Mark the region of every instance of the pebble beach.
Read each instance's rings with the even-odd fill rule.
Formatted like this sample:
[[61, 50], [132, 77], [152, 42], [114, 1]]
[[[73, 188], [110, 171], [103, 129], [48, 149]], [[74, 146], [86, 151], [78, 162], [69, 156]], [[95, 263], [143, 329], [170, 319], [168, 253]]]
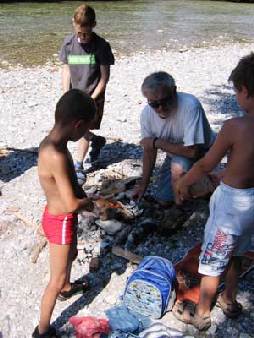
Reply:
[[[41, 296], [48, 279], [48, 251], [47, 247], [42, 251], [36, 264], [30, 262], [30, 253], [35, 240], [36, 229], [39, 225], [45, 201], [37, 176], [37, 149], [40, 142], [48, 133], [53, 124], [55, 104], [61, 95], [60, 68], [58, 64], [49, 63], [45, 65], [29, 68], [18, 67], [0, 69], [0, 128], [1, 132], [0, 149], [12, 149], [4, 156], [0, 157], [0, 255], [1, 259], [0, 270], [0, 337], [21, 338], [31, 337], [32, 332], [38, 321]], [[211, 125], [215, 131], [219, 131], [224, 120], [242, 114], [235, 99], [233, 90], [227, 79], [240, 58], [254, 50], [254, 44], [229, 44], [225, 46], [194, 49], [167, 50], [137, 53], [131, 56], [120, 58], [112, 68], [110, 81], [107, 88], [105, 109], [100, 134], [106, 137], [108, 146], [113, 145], [116, 140], [121, 140], [122, 147], [129, 150], [127, 158], [115, 159], [114, 167], [130, 176], [134, 176], [134, 172], [130, 172], [124, 166], [127, 160], [141, 163], [139, 141], [140, 137], [139, 116], [145, 101], [141, 94], [140, 87], [145, 76], [155, 71], [163, 70], [173, 75], [176, 81], [178, 91], [188, 92], [198, 97], [204, 108]], [[93, 275], [95, 287], [85, 296], [76, 296], [64, 303], [57, 303], [53, 316], [56, 326], [63, 337], [75, 337], [67, 321], [71, 315], [103, 315], [104, 311], [118, 302], [120, 294], [123, 290], [128, 276], [135, 268], [129, 263], [124, 265], [122, 261], [106, 256], [100, 273]], [[243, 305], [244, 311], [238, 320], [228, 320], [219, 309], [215, 308], [212, 313], [213, 326], [205, 333], [200, 334], [191, 326], [177, 321], [170, 312], [163, 318], [163, 322], [170, 327], [180, 330], [187, 337], [222, 337], [249, 338], [254, 337], [254, 272], [241, 282], [238, 299]], [[175, 246], [168, 246], [167, 257], [177, 262], [197, 241], [202, 240], [202, 232], [205, 222], [196, 228], [178, 231], [172, 237]], [[88, 271], [88, 266], [77, 261], [74, 265], [73, 272], [74, 279], [85, 275]], [[24, 222], [13, 213], [7, 212], [8, 207], [19, 211], [28, 222]], [[155, 240], [155, 252], [160, 252], [162, 246], [159, 240]], [[147, 244], [145, 240], [139, 248], [139, 253], [146, 249]], [[70, 144], [70, 151], [75, 154], [76, 144]], [[106, 279], [102, 283], [102, 274]], [[113, 272], [109, 274], [109, 266]]]

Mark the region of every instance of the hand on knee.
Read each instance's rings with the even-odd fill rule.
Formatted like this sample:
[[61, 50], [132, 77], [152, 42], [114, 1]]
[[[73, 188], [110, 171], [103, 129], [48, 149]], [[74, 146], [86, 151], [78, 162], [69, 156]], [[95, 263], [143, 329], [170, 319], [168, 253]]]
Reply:
[[171, 179], [172, 183], [176, 183], [185, 173], [184, 169], [179, 165], [175, 165], [177, 164], [171, 166]]

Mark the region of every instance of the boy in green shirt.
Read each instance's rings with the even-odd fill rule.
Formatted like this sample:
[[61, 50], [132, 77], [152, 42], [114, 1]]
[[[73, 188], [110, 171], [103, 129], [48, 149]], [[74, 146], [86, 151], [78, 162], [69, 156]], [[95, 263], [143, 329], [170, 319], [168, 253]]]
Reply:
[[[96, 18], [94, 9], [85, 4], [78, 7], [74, 13], [73, 21], [74, 34], [70, 35], [66, 37], [62, 46], [59, 57], [63, 64], [62, 69], [62, 82], [63, 92], [69, 91], [70, 87], [80, 89], [89, 95], [94, 99], [96, 106], [96, 115], [90, 129], [100, 129], [100, 124], [102, 119], [105, 99], [105, 91], [110, 75], [110, 66], [114, 64], [114, 57], [112, 53], [110, 45], [107, 41], [96, 34], [93, 30], [96, 25]], [[101, 148], [105, 145], [106, 141], [104, 137], [95, 135], [89, 130], [79, 142], [78, 156], [75, 165], [80, 185], [85, 182], [85, 170], [90, 168], [97, 159], [100, 153]], [[83, 165], [83, 160], [88, 152], [90, 141], [91, 143], [91, 150]]]

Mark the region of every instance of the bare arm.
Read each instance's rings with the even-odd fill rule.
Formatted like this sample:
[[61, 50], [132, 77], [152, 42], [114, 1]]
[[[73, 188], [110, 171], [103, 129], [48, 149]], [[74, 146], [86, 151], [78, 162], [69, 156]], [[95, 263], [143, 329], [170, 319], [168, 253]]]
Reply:
[[51, 167], [52, 169], [52, 174], [56, 182], [56, 185], [59, 192], [60, 197], [66, 212], [76, 212], [80, 210], [85, 210], [89, 211], [93, 210], [93, 202], [86, 197], [82, 198], [77, 198], [73, 187], [69, 173], [69, 166], [67, 158], [63, 154], [59, 153], [55, 153], [50, 156]]
[[105, 92], [106, 87], [108, 80], [109, 82], [110, 74], [110, 66], [108, 65], [101, 65], [100, 67], [100, 71], [101, 75], [100, 80], [98, 84], [94, 90], [91, 96], [94, 100], [95, 99], [101, 95], [101, 94]]
[[61, 77], [62, 83], [62, 87], [63, 93], [67, 92], [70, 88], [71, 78], [70, 73], [70, 69], [68, 64], [64, 64], [62, 67]]
[[142, 198], [150, 182], [150, 178], [155, 164], [157, 152], [156, 150], [150, 150], [144, 149], [143, 162], [143, 173], [142, 178], [138, 185], [135, 188], [133, 197], [138, 199]]
[[143, 174], [141, 183], [144, 188], [146, 189], [149, 184], [151, 175], [154, 167], [156, 158], [157, 152], [156, 150], [152, 151], [144, 149], [143, 164]]
[[185, 146], [181, 144], [177, 144], [171, 143], [168, 141], [160, 138], [155, 141], [155, 147], [164, 151], [170, 153], [177, 155], [183, 156], [189, 158], [195, 158], [198, 156], [199, 152], [199, 147], [198, 145], [190, 146]]
[[231, 120], [225, 123], [217, 137], [215, 142], [211, 148], [208, 152], [203, 158], [193, 165], [192, 169], [178, 181], [177, 188], [178, 193], [184, 197], [187, 193], [188, 188], [195, 183], [206, 174], [212, 171], [221, 160], [227, 152], [233, 146], [232, 135], [233, 131], [231, 125]]
[[148, 137], [150, 138], [145, 138], [139, 143], [146, 149], [150, 150], [157, 149], [155, 150], [160, 149], [166, 152], [190, 158], [195, 158], [198, 156], [199, 152], [199, 145], [189, 146], [185, 146], [181, 144], [175, 144], [171, 143], [167, 140], [158, 138], [158, 139]]

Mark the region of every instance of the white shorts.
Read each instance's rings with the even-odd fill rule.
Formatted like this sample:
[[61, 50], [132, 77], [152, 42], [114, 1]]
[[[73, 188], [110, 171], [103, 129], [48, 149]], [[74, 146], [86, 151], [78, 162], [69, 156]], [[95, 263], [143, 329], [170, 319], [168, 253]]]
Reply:
[[251, 249], [254, 243], [254, 188], [246, 189], [239, 189], [233, 188], [221, 182], [213, 194], [210, 201], [210, 217], [209, 217], [205, 227], [205, 234], [201, 253], [199, 259], [199, 273], [209, 276], [220, 276], [225, 270], [232, 256], [240, 256], [248, 250]]

